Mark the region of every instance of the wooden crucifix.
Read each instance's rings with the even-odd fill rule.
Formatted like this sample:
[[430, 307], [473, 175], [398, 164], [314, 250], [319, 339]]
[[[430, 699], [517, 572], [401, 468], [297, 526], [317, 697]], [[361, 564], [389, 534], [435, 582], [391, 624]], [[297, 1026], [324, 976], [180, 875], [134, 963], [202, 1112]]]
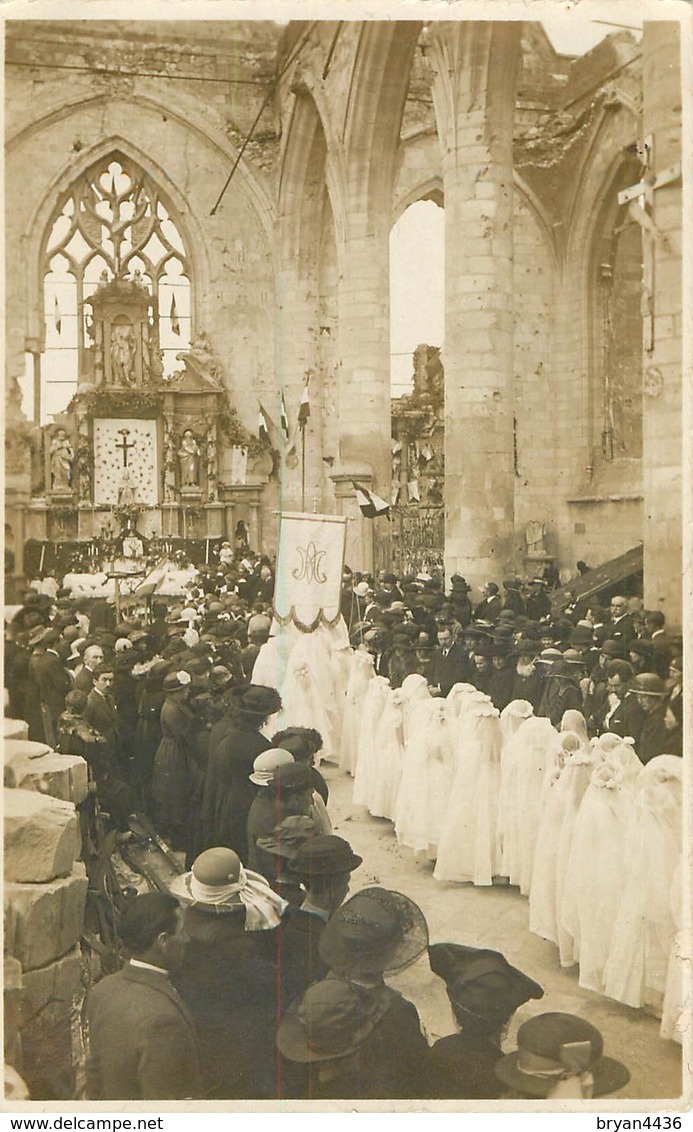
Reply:
[[618, 205], [628, 204], [628, 222], [635, 221], [641, 228], [644, 236], [643, 243], [643, 295], [642, 308], [645, 352], [651, 353], [654, 349], [654, 271], [655, 253], [654, 244], [657, 239], [665, 250], [671, 250], [667, 236], [658, 230], [652, 217], [655, 190], [678, 181], [681, 177], [681, 166], [679, 162], [655, 175], [653, 168], [653, 137], [650, 135], [634, 147], [643, 164], [640, 182], [619, 192]]
[[136, 442], [128, 442], [127, 437], [129, 436], [130, 430], [126, 428], [117, 430], [122, 437], [122, 441], [120, 443], [116, 443], [116, 448], [122, 452], [123, 456], [123, 467], [128, 468], [128, 450], [136, 447]]

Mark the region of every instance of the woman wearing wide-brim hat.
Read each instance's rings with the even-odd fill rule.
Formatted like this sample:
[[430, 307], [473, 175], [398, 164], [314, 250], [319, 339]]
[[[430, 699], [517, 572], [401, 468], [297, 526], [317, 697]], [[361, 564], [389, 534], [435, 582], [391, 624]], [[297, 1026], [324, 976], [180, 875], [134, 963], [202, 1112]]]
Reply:
[[243, 684], [227, 692], [227, 726], [219, 742], [214, 747], [210, 741], [210, 754], [202, 805], [202, 822], [203, 842], [206, 847], [223, 845], [236, 851], [243, 861], [248, 861], [247, 826], [248, 813], [258, 788], [250, 780], [255, 758], [273, 745], [261, 733], [262, 725], [281, 708], [281, 699], [276, 689], [261, 685]]
[[386, 984], [383, 978], [409, 967], [426, 949], [429, 931], [419, 906], [401, 893], [371, 887], [356, 894], [333, 913], [322, 934], [319, 947], [321, 958], [331, 971], [326, 979], [310, 987], [289, 1009], [276, 1037], [285, 1070], [285, 1094], [304, 1098], [393, 1099], [421, 1097], [424, 1086], [420, 1073], [428, 1048], [415, 1006]]
[[630, 1074], [626, 1066], [614, 1059], [603, 1055], [603, 1042], [601, 1032], [586, 1020], [574, 1015], [562, 1013], [548, 1013], [534, 1017], [520, 1026], [517, 1035], [518, 1050], [503, 1057], [496, 1065], [496, 1075], [509, 1091], [506, 1095], [516, 1098], [535, 1098], [564, 1101], [590, 1099], [616, 1093], [628, 1083]]

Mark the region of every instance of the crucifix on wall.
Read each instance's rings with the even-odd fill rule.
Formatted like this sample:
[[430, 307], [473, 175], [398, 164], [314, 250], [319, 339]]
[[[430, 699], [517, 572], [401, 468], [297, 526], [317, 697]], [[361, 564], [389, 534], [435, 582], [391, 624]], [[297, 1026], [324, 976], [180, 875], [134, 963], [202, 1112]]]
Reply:
[[618, 193], [618, 205], [628, 204], [627, 222], [635, 221], [641, 228], [644, 236], [643, 243], [643, 317], [644, 349], [650, 354], [654, 348], [654, 244], [657, 239], [665, 250], [670, 250], [668, 238], [658, 230], [652, 217], [655, 190], [674, 183], [681, 178], [681, 166], [678, 162], [655, 175], [653, 168], [653, 138], [651, 134], [635, 147], [643, 167], [640, 181]]
[[128, 450], [136, 448], [136, 442], [128, 442], [127, 438], [130, 433], [130, 429], [124, 428], [119, 430], [119, 435], [122, 435], [122, 440], [119, 444], [117, 441], [115, 447], [122, 452], [123, 460], [123, 467], [128, 468]]

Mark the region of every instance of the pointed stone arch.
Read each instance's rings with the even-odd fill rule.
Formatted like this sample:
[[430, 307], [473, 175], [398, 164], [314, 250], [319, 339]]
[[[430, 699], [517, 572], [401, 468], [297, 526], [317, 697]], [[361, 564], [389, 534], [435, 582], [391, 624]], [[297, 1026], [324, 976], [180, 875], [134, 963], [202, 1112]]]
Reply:
[[325, 208], [330, 208], [339, 242], [344, 232], [343, 187], [315, 99], [307, 86], [301, 84], [295, 91], [286, 144], [283, 153], [278, 196], [279, 258], [287, 262], [298, 258], [303, 267], [307, 267], [308, 250]]
[[353, 69], [348, 101], [345, 133], [351, 191], [361, 195], [369, 213], [374, 216], [381, 208], [390, 206], [395, 176], [402, 118], [410, 77], [411, 63], [422, 25], [420, 21], [368, 21], [363, 23]]

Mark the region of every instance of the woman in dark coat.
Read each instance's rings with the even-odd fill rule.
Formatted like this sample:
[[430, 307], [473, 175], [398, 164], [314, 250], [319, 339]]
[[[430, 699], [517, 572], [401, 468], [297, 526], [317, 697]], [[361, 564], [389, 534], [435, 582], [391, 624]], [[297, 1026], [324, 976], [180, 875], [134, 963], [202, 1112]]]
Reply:
[[227, 698], [230, 725], [223, 739], [210, 750], [201, 814], [203, 840], [205, 847], [223, 846], [232, 849], [246, 862], [248, 853], [247, 834], [247, 819], [257, 788], [250, 779], [255, 758], [273, 745], [260, 732], [265, 722], [281, 708], [281, 699], [276, 689], [251, 684], [232, 689]]
[[194, 861], [190, 872], [176, 879], [170, 889], [185, 907], [184, 926], [188, 940], [183, 965], [174, 977], [175, 985], [195, 1022], [202, 1048], [202, 1062], [208, 1099], [272, 1099], [275, 1095], [277, 1053], [274, 1046], [277, 1018], [281, 1010], [281, 981], [277, 976], [277, 963], [281, 956], [280, 934], [285, 902], [269, 888], [264, 878], [243, 869], [236, 853], [219, 847], [202, 852]]
[[277, 1045], [282, 1055], [280, 1082], [284, 1096], [305, 1099], [380, 1099], [415, 1098], [425, 1095], [426, 1084], [421, 1072], [428, 1049], [415, 1006], [384, 982], [384, 975], [399, 972], [415, 961], [426, 948], [428, 933], [425, 919], [419, 908], [403, 894], [379, 888], [363, 889], [333, 913], [320, 938], [320, 955], [330, 972], [326, 979], [312, 985], [287, 1011], [277, 1036]]
[[163, 687], [163, 680], [170, 671], [171, 666], [168, 661], [158, 660], [140, 677], [136, 688], [137, 718], [134, 744], [137, 762], [136, 773], [143, 807], [146, 813], [153, 817], [152, 781], [154, 757], [161, 741], [161, 712], [166, 696]]
[[440, 1039], [428, 1050], [425, 1069], [426, 1095], [432, 1099], [495, 1099], [505, 1095], [502, 1085], [495, 1073], [495, 1068], [502, 1056], [501, 1043], [504, 1032], [517, 1008], [531, 999], [543, 997], [543, 990], [538, 984], [510, 965], [500, 953], [453, 944], [441, 943], [428, 948], [431, 970], [445, 981], [458, 1032]]
[[196, 778], [192, 748], [195, 715], [186, 704], [192, 679], [186, 671], [177, 671], [165, 677], [163, 686], [166, 696], [161, 712], [161, 726], [162, 738], [154, 758], [152, 786], [155, 820], [158, 831], [169, 839], [174, 850], [187, 850], [190, 831], [190, 800], [194, 790]]

